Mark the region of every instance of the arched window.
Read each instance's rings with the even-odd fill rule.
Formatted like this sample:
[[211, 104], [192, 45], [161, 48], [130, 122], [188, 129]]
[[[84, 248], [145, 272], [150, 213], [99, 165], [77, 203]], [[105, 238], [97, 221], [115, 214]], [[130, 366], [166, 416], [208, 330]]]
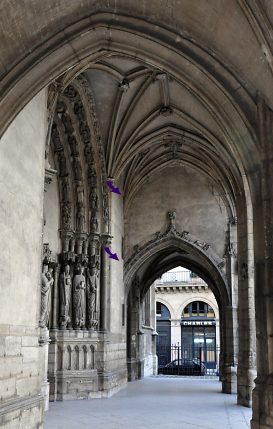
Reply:
[[182, 313], [182, 317], [184, 318], [191, 317], [198, 317], [198, 318], [202, 317], [211, 318], [215, 318], [215, 314], [211, 306], [206, 303], [202, 301], [194, 301], [186, 306], [183, 311]]
[[156, 302], [156, 314], [157, 318], [162, 319], [170, 319], [170, 312], [167, 307], [163, 304], [159, 302]]

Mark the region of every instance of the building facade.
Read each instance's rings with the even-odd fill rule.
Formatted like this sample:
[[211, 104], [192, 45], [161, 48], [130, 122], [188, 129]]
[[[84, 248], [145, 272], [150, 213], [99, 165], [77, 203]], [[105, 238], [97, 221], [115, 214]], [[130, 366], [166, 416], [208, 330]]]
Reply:
[[186, 359], [201, 358], [207, 369], [206, 374], [219, 374], [219, 368], [220, 344], [219, 311], [218, 306], [215, 298], [208, 286], [202, 279], [191, 272], [180, 267], [177, 267], [163, 275], [160, 280], [155, 281], [156, 307], [156, 328], [158, 336], [157, 341], [157, 348], [158, 364], [159, 368], [165, 365], [172, 360], [174, 352], [177, 356], [177, 348], [180, 348], [180, 355]]

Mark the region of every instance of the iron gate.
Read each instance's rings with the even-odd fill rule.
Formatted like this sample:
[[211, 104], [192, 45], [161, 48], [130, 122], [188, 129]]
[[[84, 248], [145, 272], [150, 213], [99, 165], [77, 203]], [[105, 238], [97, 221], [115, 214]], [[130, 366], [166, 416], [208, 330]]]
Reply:
[[[219, 355], [220, 351], [216, 346], [202, 345], [195, 346], [187, 345], [182, 345], [176, 344], [169, 347], [162, 345], [158, 345], [157, 349], [158, 363], [158, 374], [183, 375], [219, 375]], [[166, 362], [166, 357], [168, 357], [168, 362]]]

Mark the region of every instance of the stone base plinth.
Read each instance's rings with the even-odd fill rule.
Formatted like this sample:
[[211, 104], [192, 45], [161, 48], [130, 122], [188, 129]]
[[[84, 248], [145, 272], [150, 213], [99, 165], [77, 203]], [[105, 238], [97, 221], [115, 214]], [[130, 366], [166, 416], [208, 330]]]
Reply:
[[257, 378], [255, 381], [255, 387], [253, 391], [252, 397], [253, 403], [253, 417], [251, 421], [251, 429], [272, 429], [273, 427], [273, 376], [261, 379]]
[[61, 330], [51, 332], [51, 341], [49, 347], [49, 367], [48, 377], [50, 384], [50, 401], [78, 399], [85, 399], [107, 397], [118, 391], [127, 384], [126, 350], [126, 343], [119, 338], [112, 334], [93, 331], [67, 331]]
[[143, 362], [138, 359], [130, 358], [132, 359], [127, 359], [128, 380], [129, 381], [139, 380], [139, 379], [143, 378], [144, 368], [143, 369], [144, 362]]
[[257, 372], [256, 374], [256, 369], [252, 369], [242, 368], [238, 367], [237, 378], [237, 401], [238, 405], [246, 406], [247, 407], [251, 407], [252, 405], [252, 392], [254, 388], [255, 384], [254, 383], [254, 379], [256, 378]]
[[222, 393], [225, 393], [232, 394], [237, 392], [237, 367], [235, 366], [222, 366], [222, 375], [221, 379], [222, 383]]

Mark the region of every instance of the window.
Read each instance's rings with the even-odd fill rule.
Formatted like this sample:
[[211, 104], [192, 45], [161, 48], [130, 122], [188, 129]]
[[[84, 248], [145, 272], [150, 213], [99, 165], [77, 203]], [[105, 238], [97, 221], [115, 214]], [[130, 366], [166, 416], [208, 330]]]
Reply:
[[161, 317], [161, 303], [157, 302], [156, 303], [156, 315], [157, 317]]
[[211, 306], [210, 306], [204, 302], [200, 301], [195, 301], [186, 306], [182, 313], [182, 317], [198, 317], [215, 318], [215, 314]]
[[157, 318], [170, 319], [170, 313], [167, 307], [163, 304], [159, 302], [156, 302], [156, 316]]

